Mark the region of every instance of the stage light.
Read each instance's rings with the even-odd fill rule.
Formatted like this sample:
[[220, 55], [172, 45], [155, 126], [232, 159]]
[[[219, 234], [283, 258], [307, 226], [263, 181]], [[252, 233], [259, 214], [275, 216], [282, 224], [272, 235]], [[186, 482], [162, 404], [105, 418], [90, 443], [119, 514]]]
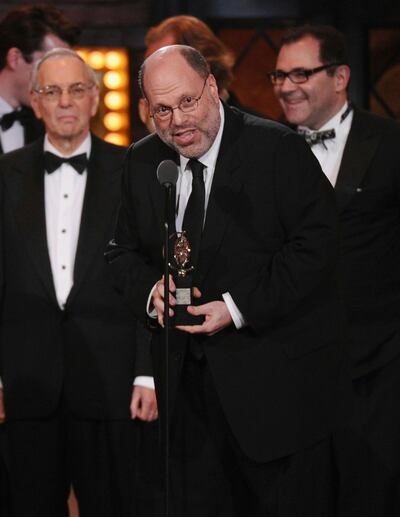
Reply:
[[128, 126], [129, 122], [127, 115], [123, 113], [110, 112], [105, 115], [103, 119], [104, 125], [109, 131], [118, 131], [124, 129]]
[[115, 110], [126, 109], [129, 104], [129, 100], [128, 96], [125, 92], [115, 91], [111, 91], [106, 94], [104, 98], [104, 102], [107, 108], [111, 110]]
[[112, 70], [126, 68], [127, 66], [127, 58], [126, 53], [119, 51], [110, 51], [106, 53], [105, 58], [105, 65], [107, 68]]
[[112, 132], [105, 135], [104, 139], [108, 142], [112, 143], [116, 145], [125, 146], [129, 145], [129, 140], [126, 134]]
[[125, 88], [128, 83], [128, 77], [126, 73], [117, 71], [110, 71], [105, 73], [103, 80], [105, 86], [110, 89], [116, 89]]
[[103, 52], [99, 51], [94, 51], [89, 53], [87, 60], [88, 64], [94, 69], [96, 70], [100, 70], [105, 67], [104, 66], [104, 56]]

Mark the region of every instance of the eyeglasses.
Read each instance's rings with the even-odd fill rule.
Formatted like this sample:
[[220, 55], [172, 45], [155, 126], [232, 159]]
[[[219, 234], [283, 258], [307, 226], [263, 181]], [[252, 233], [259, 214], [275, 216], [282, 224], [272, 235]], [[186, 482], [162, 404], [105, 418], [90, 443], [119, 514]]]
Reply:
[[34, 93], [35, 92], [42, 96], [43, 99], [50, 102], [56, 102], [61, 98], [63, 91], [67, 91], [69, 95], [72, 99], [77, 100], [82, 99], [87, 93], [90, 90], [94, 87], [95, 83], [85, 83], [77, 82], [79, 83], [74, 83], [65, 88], [63, 88], [57, 85], [48, 85], [38, 89], [34, 89]]
[[197, 110], [198, 104], [202, 97], [208, 77], [204, 81], [203, 87], [199, 96], [197, 97], [185, 96], [176, 107], [162, 106], [157, 107], [154, 112], [149, 116], [163, 122], [169, 120], [172, 116], [174, 110], [178, 109], [184, 113], [188, 113]]
[[332, 67], [336, 66], [340, 66], [341, 63], [334, 62], [328, 64], [317, 67], [312, 69], [296, 68], [287, 72], [280, 70], [275, 70], [267, 74], [270, 80], [273, 85], [282, 85], [285, 79], [288, 78], [291, 82], [295, 84], [299, 84], [307, 82], [310, 76]]

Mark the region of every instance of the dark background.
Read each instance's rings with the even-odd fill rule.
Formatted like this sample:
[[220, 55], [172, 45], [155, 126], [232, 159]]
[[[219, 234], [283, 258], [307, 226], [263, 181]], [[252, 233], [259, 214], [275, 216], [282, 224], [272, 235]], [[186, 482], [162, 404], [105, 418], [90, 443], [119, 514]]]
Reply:
[[[232, 88], [242, 104], [268, 116], [279, 119], [281, 112], [265, 74], [274, 66], [277, 45], [283, 30], [290, 25], [305, 23], [325, 23], [333, 25], [345, 33], [349, 45], [352, 70], [350, 96], [356, 104], [393, 118], [400, 118], [400, 0], [363, 1], [269, 0], [135, 0], [128, 1], [111, 0], [51, 1], [83, 28], [80, 46], [123, 47], [129, 50], [131, 74], [131, 133], [135, 140], [145, 133], [138, 120], [136, 109], [138, 94], [136, 75], [143, 56], [145, 31], [166, 17], [178, 14], [192, 14], [204, 20], [234, 52], [236, 57], [235, 78]], [[0, 16], [21, 3], [17, 0], [2, 1], [0, 5]]]

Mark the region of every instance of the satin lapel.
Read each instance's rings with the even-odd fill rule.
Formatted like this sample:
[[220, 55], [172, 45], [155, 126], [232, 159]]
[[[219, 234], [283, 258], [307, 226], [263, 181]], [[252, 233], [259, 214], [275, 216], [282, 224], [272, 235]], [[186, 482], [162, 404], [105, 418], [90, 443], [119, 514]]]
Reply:
[[217, 254], [228, 222], [237, 202], [237, 194], [243, 185], [235, 173], [240, 169], [241, 163], [238, 141], [241, 133], [242, 125], [238, 115], [234, 115], [229, 108], [225, 108], [225, 123], [223, 136], [214, 174], [207, 210], [201, 245], [198, 270], [196, 274], [198, 285], [202, 283]]
[[15, 208], [16, 219], [24, 237], [28, 252], [45, 287], [50, 297], [56, 302], [56, 298], [48, 250], [45, 214], [44, 185], [43, 146], [43, 141], [39, 141], [32, 149], [32, 153], [26, 154], [26, 161], [17, 164], [15, 174], [5, 177], [8, 192]]
[[357, 189], [360, 185], [379, 144], [380, 139], [380, 135], [375, 133], [373, 128], [369, 123], [369, 119], [361, 112], [355, 111], [351, 128], [345, 148], [335, 188], [338, 209], [340, 213], [345, 208], [355, 194]]
[[86, 186], [77, 248], [74, 267], [74, 283], [67, 301], [67, 305], [71, 303], [79, 289], [90, 265], [96, 257], [104, 254], [107, 239], [112, 237], [106, 234], [112, 223], [111, 219], [115, 214], [116, 205], [117, 201], [115, 195], [116, 190], [111, 188], [112, 182], [120, 182], [120, 177], [113, 168], [113, 174], [108, 168], [107, 156], [102, 149], [101, 144], [96, 138], [92, 138], [92, 150], [88, 166]]

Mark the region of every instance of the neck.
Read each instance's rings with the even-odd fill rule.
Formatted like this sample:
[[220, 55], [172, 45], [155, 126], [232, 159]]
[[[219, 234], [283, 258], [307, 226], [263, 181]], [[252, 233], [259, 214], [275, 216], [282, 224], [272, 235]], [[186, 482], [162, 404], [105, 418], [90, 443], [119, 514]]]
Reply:
[[18, 90], [13, 83], [12, 78], [7, 70], [5, 69], [0, 71], [0, 96], [14, 109], [18, 108], [21, 104], [16, 94]]
[[78, 137], [60, 138], [55, 137], [49, 134], [48, 135], [49, 142], [64, 156], [69, 156], [73, 154], [75, 150], [79, 148], [79, 147], [89, 134], [89, 131], [88, 131]]
[[322, 127], [340, 111], [344, 106], [347, 101], [347, 97], [343, 97], [343, 98], [338, 99], [334, 106], [328, 111], [327, 112], [322, 120], [320, 120], [311, 126], [310, 125], [310, 129], [317, 130], [318, 130]]

